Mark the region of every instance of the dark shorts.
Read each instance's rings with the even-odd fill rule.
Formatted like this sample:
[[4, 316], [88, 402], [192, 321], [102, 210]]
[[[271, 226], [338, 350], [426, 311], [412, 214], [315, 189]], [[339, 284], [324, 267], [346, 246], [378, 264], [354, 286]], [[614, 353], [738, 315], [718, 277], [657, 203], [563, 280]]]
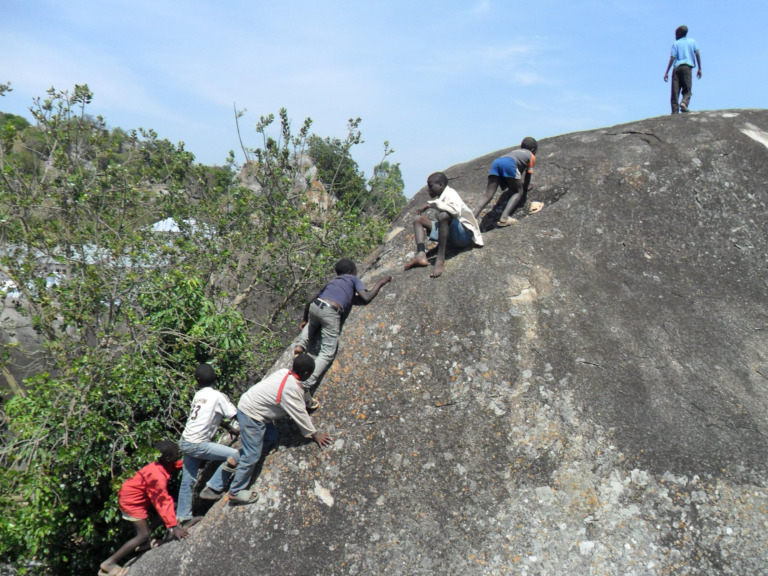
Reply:
[[[447, 246], [451, 248], [465, 248], [471, 246], [473, 243], [473, 233], [462, 224], [458, 218], [453, 218], [449, 230], [448, 244]], [[439, 222], [432, 220], [432, 230], [429, 236], [429, 240], [437, 241], [439, 232]]]
[[512, 158], [508, 157], [502, 157], [495, 160], [492, 164], [489, 175], [512, 179], [521, 179], [521, 175], [517, 167], [516, 161]]

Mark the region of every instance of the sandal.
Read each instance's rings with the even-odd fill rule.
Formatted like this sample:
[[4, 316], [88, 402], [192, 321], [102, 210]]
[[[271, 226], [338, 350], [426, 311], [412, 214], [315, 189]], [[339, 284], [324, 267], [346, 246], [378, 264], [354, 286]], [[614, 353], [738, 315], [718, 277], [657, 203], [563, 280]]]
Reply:
[[229, 498], [228, 498], [230, 505], [243, 505], [255, 503], [259, 498], [259, 494], [254, 490], [243, 490], [233, 497], [230, 493]]
[[501, 220], [497, 222], [497, 226], [500, 227], [507, 227], [512, 225], [513, 224], [517, 223], [517, 220], [510, 218], [506, 219], [508, 220]]
[[237, 468], [237, 463], [236, 461], [234, 465], [229, 462], [228, 458], [221, 466], [223, 471], [233, 474], [236, 472]]

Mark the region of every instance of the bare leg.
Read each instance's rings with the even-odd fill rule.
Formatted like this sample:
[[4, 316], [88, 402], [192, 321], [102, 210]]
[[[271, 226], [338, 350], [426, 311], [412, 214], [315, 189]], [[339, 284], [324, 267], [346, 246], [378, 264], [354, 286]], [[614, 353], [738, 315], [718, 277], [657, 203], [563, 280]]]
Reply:
[[494, 196], [498, 188], [500, 181], [500, 177], [493, 175], [489, 175], [485, 195], [481, 199], [474, 211], [475, 218], [479, 218], [480, 214], [483, 209]]
[[100, 569], [107, 573], [111, 570], [127, 555], [146, 542], [149, 538], [151, 531], [148, 521], [143, 519], [133, 523], [136, 529], [137, 535], [128, 541], [114, 554], [100, 565]]
[[523, 195], [523, 183], [522, 178], [514, 181], [515, 182], [516, 190], [514, 194], [510, 198], [500, 218], [500, 222], [506, 222], [510, 214], [516, 207]]
[[445, 257], [450, 227], [453, 217], [445, 212], [438, 212], [438, 224], [439, 228], [438, 235], [438, 252], [434, 269], [430, 277], [435, 278], [439, 277], [444, 272]]
[[426, 256], [425, 247], [426, 237], [432, 230], [432, 221], [424, 216], [418, 216], [413, 220], [415, 239], [417, 246], [417, 253], [413, 259], [405, 265], [405, 271], [413, 267], [425, 267], [429, 264]]

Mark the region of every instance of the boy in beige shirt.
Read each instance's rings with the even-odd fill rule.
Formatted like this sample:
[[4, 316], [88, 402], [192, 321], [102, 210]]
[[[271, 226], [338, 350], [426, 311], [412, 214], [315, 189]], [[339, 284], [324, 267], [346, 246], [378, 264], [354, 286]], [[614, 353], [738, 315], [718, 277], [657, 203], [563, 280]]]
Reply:
[[312, 438], [321, 448], [330, 445], [332, 441], [329, 435], [317, 432], [308, 413], [304, 398], [304, 389], [301, 383], [311, 376], [315, 367], [313, 358], [305, 353], [295, 357], [292, 370], [284, 369], [278, 370], [249, 389], [241, 398], [238, 404], [237, 417], [240, 428], [241, 446], [237, 468], [229, 490], [230, 501], [236, 503], [252, 503], [258, 499], [258, 494], [248, 489], [253, 471], [264, 450], [277, 442], [278, 432], [273, 422], [287, 414], [298, 426], [305, 437]]

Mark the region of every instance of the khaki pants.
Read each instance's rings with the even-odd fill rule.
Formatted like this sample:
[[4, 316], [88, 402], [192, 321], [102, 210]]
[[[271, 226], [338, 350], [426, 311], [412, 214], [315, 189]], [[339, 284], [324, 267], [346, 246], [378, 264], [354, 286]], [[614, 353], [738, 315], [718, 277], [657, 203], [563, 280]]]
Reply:
[[315, 361], [315, 369], [311, 377], [302, 383], [306, 392], [315, 385], [318, 379], [326, 370], [335, 357], [339, 340], [342, 316], [341, 312], [329, 306], [321, 308], [313, 302], [310, 306], [307, 324], [302, 331], [297, 344], [308, 350], [310, 341], [316, 337], [318, 331], [320, 331], [321, 343], [320, 351]]

